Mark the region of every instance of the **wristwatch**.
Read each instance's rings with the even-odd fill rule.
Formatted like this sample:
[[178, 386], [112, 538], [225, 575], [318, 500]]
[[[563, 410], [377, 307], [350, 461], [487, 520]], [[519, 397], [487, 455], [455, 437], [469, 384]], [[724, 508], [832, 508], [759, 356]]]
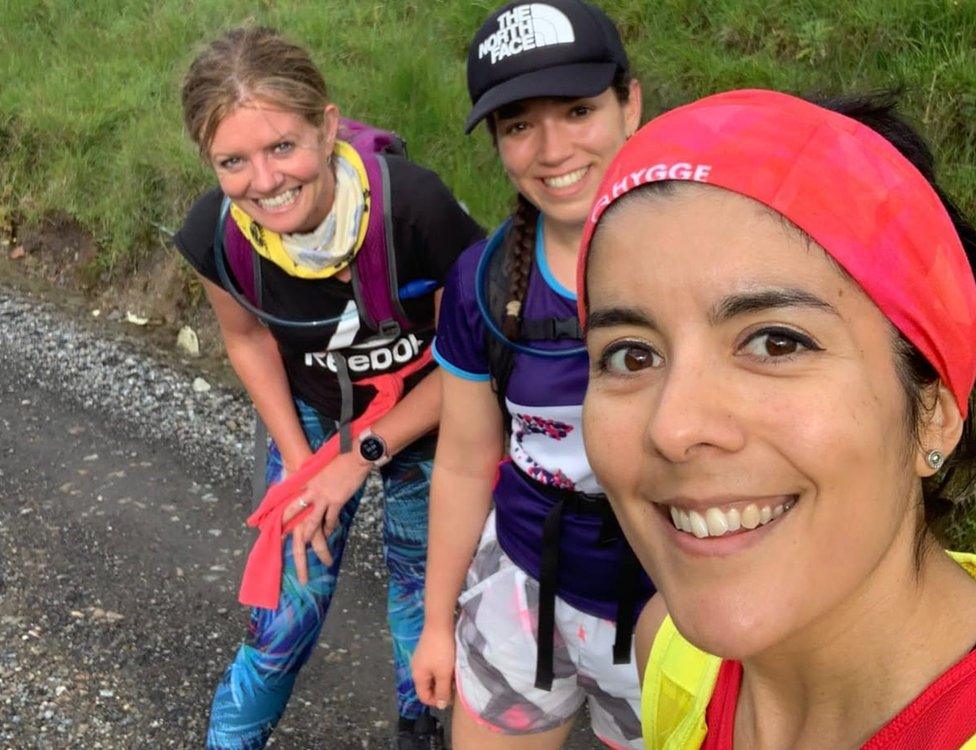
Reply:
[[386, 443], [382, 438], [374, 433], [371, 428], [366, 428], [359, 436], [359, 451], [362, 458], [376, 468], [381, 467], [391, 460]]

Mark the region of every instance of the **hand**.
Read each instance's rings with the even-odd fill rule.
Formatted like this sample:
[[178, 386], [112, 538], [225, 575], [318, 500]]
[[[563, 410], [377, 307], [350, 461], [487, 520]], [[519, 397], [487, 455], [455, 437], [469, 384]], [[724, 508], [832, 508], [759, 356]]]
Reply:
[[283, 516], [284, 524], [308, 507], [308, 513], [291, 532], [293, 558], [299, 580], [304, 586], [308, 581], [308, 576], [305, 549], [309, 542], [318, 557], [326, 566], [332, 566], [333, 559], [326, 540], [336, 528], [342, 508], [362, 485], [369, 473], [371, 465], [364, 463], [357, 452], [340, 453], [320, 472], [311, 479], [302, 494], [286, 507]]
[[425, 625], [412, 659], [411, 665], [413, 678], [418, 696], [422, 703], [443, 710], [451, 703], [456, 649], [453, 628], [447, 628]]

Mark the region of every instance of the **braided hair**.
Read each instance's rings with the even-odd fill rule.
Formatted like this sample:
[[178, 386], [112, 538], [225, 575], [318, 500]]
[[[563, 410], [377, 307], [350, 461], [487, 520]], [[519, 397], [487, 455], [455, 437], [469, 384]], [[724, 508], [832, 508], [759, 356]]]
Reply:
[[509, 253], [505, 260], [509, 286], [504, 317], [501, 323], [501, 329], [505, 336], [511, 340], [517, 340], [521, 335], [522, 305], [526, 293], [533, 260], [535, 239], [539, 216], [539, 209], [518, 192], [513, 217], [513, 240], [509, 246]]

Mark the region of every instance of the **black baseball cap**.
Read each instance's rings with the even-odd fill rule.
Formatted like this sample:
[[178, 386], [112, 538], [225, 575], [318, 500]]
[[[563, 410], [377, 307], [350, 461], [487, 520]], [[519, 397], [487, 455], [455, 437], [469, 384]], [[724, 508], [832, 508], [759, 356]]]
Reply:
[[617, 71], [629, 69], [628, 59], [616, 27], [600, 8], [579, 0], [545, 0], [545, 2], [515, 2], [507, 4], [493, 13], [477, 32], [469, 48], [467, 66], [468, 89], [473, 106], [465, 124], [465, 132], [469, 134], [480, 121], [498, 107], [527, 98], [548, 96], [559, 97], [584, 97], [599, 94], [610, 86]]

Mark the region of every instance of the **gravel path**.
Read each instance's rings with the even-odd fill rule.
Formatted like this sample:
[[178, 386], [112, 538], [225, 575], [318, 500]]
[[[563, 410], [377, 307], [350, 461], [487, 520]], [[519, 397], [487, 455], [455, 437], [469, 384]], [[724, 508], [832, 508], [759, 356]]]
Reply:
[[[242, 392], [218, 385], [220, 374], [200, 372], [200, 363], [163, 352], [145, 336], [126, 335], [125, 324], [90, 320], [87, 309], [66, 309], [0, 285], [0, 750], [83, 748], [201, 748], [212, 687], [244, 633], [246, 613], [234, 600], [251, 532], [242, 525], [250, 500], [252, 411]], [[268, 746], [287, 750], [387, 748], [394, 714], [389, 635], [385, 626], [385, 570], [380, 551], [380, 507], [374, 482], [360, 509], [344, 562], [344, 576], [315, 654], [300, 676], [289, 708]], [[578, 722], [566, 750], [597, 747], [583, 720]], [[198, 376], [211, 381], [211, 387], [193, 387]]]
[[[201, 747], [212, 688], [246, 630], [246, 611], [236, 604], [236, 587], [252, 533], [241, 524], [249, 503], [251, 410], [242, 393], [224, 387], [194, 390], [195, 373], [177, 362], [167, 363], [136, 337], [106, 337], [106, 327], [68, 318], [60, 309], [0, 286], [0, 749]], [[379, 506], [374, 492], [361, 505], [333, 610], [313, 658], [300, 677], [291, 705], [270, 745], [277, 748], [385, 748], [393, 716], [389, 638], [385, 625], [385, 568], [380, 559]]]
[[[244, 392], [206, 382], [207, 373], [193, 372], [192, 360], [181, 364], [160, 361], [160, 353], [135, 337], [118, 336], [106, 338], [106, 329], [86, 325], [66, 317], [55, 305], [0, 287], [0, 362], [17, 370], [19, 376], [42, 390], [57, 393], [85, 410], [124, 424], [128, 433], [151, 442], [159, 442], [174, 448], [207, 483], [236, 483], [252, 474], [254, 413]], [[352, 535], [375, 547], [371, 556], [378, 573], [382, 565], [377, 541], [381, 518], [378, 503], [363, 502]], [[207, 388], [195, 389], [194, 384], [201, 376]], [[372, 484], [373, 498], [379, 485]]]

